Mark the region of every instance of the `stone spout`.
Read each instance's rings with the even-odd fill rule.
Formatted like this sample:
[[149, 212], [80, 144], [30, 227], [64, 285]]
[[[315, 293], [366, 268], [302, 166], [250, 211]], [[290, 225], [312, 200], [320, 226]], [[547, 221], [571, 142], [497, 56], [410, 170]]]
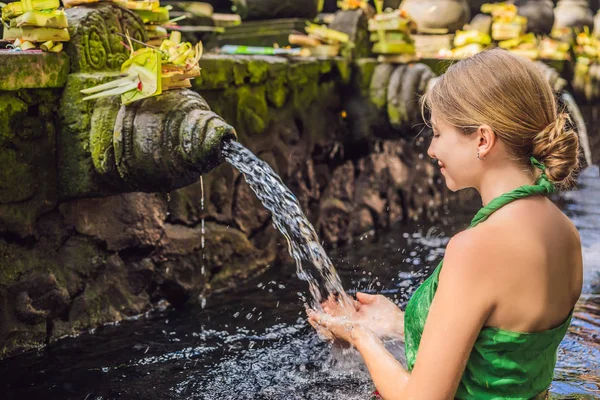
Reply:
[[126, 106], [120, 105], [120, 98], [114, 97], [99, 100], [93, 110], [90, 138], [90, 150], [95, 169], [107, 183], [124, 191], [164, 192], [174, 190], [191, 184], [197, 181], [201, 175], [208, 172], [222, 162], [221, 147], [223, 141], [236, 139], [235, 130], [209, 108], [205, 100], [198, 94], [188, 89], [167, 91], [160, 95], [142, 100]]

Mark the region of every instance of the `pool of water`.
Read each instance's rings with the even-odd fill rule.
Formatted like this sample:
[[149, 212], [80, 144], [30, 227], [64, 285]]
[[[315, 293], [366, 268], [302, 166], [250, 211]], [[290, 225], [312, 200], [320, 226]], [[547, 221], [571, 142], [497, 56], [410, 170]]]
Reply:
[[[209, 298], [204, 308], [193, 305], [177, 310], [159, 308], [143, 316], [105, 326], [77, 337], [63, 339], [43, 349], [28, 352], [0, 362], [0, 399], [275, 399], [367, 399], [372, 387], [369, 378], [357, 357], [350, 352], [343, 357], [331, 357], [331, 348], [318, 339], [311, 327], [306, 324], [303, 303], [309, 298], [307, 285], [295, 277], [295, 265], [284, 265], [273, 269], [234, 293], [217, 294]], [[572, 326], [559, 349], [555, 379], [551, 388], [552, 399], [600, 398], [600, 181], [597, 167], [584, 172], [579, 190], [563, 194], [560, 201], [562, 208], [578, 227], [582, 236], [585, 270], [584, 294], [577, 306]], [[465, 227], [473, 210], [469, 210], [436, 226], [400, 225], [380, 237], [366, 234], [350, 246], [329, 252], [347, 289], [385, 293], [403, 307], [411, 294], [441, 258], [449, 236]]]

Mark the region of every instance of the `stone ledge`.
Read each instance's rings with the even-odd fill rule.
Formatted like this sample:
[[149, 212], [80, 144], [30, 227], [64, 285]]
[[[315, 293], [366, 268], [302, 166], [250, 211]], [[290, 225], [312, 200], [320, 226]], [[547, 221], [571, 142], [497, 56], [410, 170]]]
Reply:
[[66, 84], [67, 76], [69, 72], [70, 64], [68, 55], [64, 53], [26, 52], [0, 51], [0, 90], [13, 91], [24, 89], [49, 88], [57, 88], [62, 87]]
[[336, 71], [342, 82], [349, 80], [349, 62], [340, 57], [332, 58], [299, 57], [289, 58], [277, 56], [224, 55], [208, 54], [203, 56], [199, 63], [202, 70], [201, 75], [193, 81], [193, 85], [195, 90], [207, 90], [224, 89], [234, 86], [254, 85], [276, 80], [302, 84], [302, 81], [311, 78], [318, 80], [320, 76]]

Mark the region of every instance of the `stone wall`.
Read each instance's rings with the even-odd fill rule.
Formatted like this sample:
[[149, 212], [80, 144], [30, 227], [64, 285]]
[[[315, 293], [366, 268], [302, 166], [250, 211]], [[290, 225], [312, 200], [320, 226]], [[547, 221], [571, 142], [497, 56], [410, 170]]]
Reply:
[[[271, 216], [260, 204], [238, 171], [223, 164], [194, 184], [172, 192], [144, 193], [108, 186], [95, 170], [91, 139], [95, 103], [82, 103], [80, 89], [113, 78], [124, 51], [114, 37], [103, 38], [102, 33], [140, 25], [135, 16], [125, 10], [111, 13], [111, 5], [104, 3], [70, 10], [72, 42], [63, 55], [31, 54], [17, 62], [14, 55], [0, 54], [0, 72], [10, 78], [0, 81], [0, 357], [17, 348], [26, 348], [145, 311], [162, 298], [176, 306], [220, 290], [226, 290], [280, 262], [288, 261], [287, 246], [271, 224]], [[423, 92], [434, 73], [422, 63], [399, 68], [382, 66], [372, 59], [302, 59], [207, 55], [201, 60], [202, 76], [193, 82], [193, 89], [202, 95], [214, 111], [237, 129], [238, 140], [273, 167], [296, 196], [327, 246], [342, 246], [367, 231], [385, 229], [404, 220], [435, 219], [451, 198], [436, 168], [426, 155], [427, 139], [416, 109], [417, 94]]]
[[[175, 305], [197, 300], [198, 295], [235, 287], [242, 281], [287, 258], [284, 240], [271, 226], [269, 213], [263, 208], [238, 172], [228, 165], [222, 165], [195, 184], [170, 193], [128, 193], [111, 195], [86, 189], [97, 186], [90, 156], [85, 150], [93, 104], [79, 105], [77, 92], [81, 82], [106, 80], [98, 73], [75, 72], [61, 80], [66, 89], [27, 89], [0, 92], [4, 118], [0, 156], [4, 162], [0, 208], [0, 352], [30, 346], [143, 311], [162, 298]], [[269, 163], [297, 196], [326, 245], [341, 245], [372, 229], [385, 229], [393, 223], [411, 218], [432, 217], [444, 200], [444, 189], [430, 162], [424, 156], [423, 140], [369, 138], [370, 132], [350, 133], [352, 100], [360, 79], [369, 83], [371, 68], [356, 69], [342, 59], [292, 61], [274, 57], [238, 57], [206, 56], [201, 65], [204, 72], [193, 88], [206, 98], [214, 111], [236, 127], [240, 141]]]

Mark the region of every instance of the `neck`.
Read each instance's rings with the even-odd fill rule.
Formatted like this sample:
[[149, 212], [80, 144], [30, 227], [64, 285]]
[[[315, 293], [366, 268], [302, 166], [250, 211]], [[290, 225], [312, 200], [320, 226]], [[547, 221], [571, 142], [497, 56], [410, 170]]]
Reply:
[[492, 168], [488, 170], [480, 183], [479, 187], [476, 187], [482, 198], [483, 206], [487, 205], [493, 199], [503, 194], [511, 191], [523, 185], [530, 185], [534, 183], [534, 179], [531, 174], [531, 173], [513, 165], [507, 166], [506, 165], [496, 168]]

